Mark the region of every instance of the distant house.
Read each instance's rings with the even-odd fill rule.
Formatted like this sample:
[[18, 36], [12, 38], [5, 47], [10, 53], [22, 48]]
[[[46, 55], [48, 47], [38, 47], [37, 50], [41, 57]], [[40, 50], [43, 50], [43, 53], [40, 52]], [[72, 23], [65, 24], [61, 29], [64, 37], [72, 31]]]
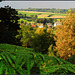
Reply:
[[59, 22], [55, 22], [54, 25], [55, 28], [57, 25], [61, 25], [61, 23]]
[[22, 25], [24, 25], [24, 23], [19, 24]]
[[37, 26], [35, 25], [31, 25], [32, 28], [35, 28]]
[[47, 27], [50, 28], [54, 27], [53, 26], [52, 23], [47, 23]]
[[20, 27], [25, 24], [23, 22], [22, 24], [21, 22]]
[[44, 28], [43, 23], [37, 23], [37, 25], [39, 28], [43, 28], [43, 26]]
[[42, 23], [41, 25], [40, 23], [39, 28], [43, 28], [44, 27]]
[[29, 25], [29, 23], [24, 24], [27, 25]]

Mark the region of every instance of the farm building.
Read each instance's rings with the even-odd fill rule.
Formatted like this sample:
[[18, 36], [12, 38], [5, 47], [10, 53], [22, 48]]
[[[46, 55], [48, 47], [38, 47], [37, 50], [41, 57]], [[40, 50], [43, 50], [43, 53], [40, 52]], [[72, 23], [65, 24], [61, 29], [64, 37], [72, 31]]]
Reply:
[[43, 28], [43, 26], [44, 28], [43, 23], [37, 23], [37, 25], [39, 28]]
[[37, 26], [35, 25], [31, 25], [32, 28], [35, 28]]
[[24, 25], [24, 23], [19, 24], [22, 25]]
[[39, 28], [43, 28], [44, 27], [42, 22], [41, 24], [40, 22]]
[[59, 22], [55, 22], [54, 25], [55, 28], [57, 25], [61, 25], [61, 23]]
[[45, 26], [41, 25], [40, 24], [39, 28], [43, 28]]
[[52, 23], [47, 23], [47, 27], [50, 28], [54, 27], [53, 26]]

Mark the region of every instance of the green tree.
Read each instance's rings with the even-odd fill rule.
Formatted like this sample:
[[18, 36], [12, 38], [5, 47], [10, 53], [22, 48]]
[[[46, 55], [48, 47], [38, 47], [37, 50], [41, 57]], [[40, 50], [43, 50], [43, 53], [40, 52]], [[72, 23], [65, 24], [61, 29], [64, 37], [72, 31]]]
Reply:
[[17, 43], [17, 39], [15, 37], [18, 32], [17, 33], [17, 29], [19, 29], [18, 19], [19, 20], [18, 14], [16, 10], [8, 6], [4, 6], [6, 7], [1, 7], [0, 10], [0, 43], [7, 43], [16, 44]]
[[37, 28], [35, 32], [34, 33], [34, 37], [32, 39], [32, 47], [34, 48], [35, 52], [39, 52], [44, 54], [48, 52], [48, 49], [50, 45], [54, 43], [53, 40], [54, 42], [53, 36], [50, 35], [52, 35], [50, 31], [49, 33], [45, 28]]
[[24, 23], [23, 19], [22, 21], [21, 19], [21, 23]]
[[31, 38], [33, 30], [31, 26], [29, 25], [25, 26], [27, 25], [22, 25], [20, 30], [18, 30], [19, 34], [15, 36], [17, 37], [16, 38], [20, 39], [20, 42], [22, 42], [22, 46], [27, 46], [25, 47], [30, 46]]

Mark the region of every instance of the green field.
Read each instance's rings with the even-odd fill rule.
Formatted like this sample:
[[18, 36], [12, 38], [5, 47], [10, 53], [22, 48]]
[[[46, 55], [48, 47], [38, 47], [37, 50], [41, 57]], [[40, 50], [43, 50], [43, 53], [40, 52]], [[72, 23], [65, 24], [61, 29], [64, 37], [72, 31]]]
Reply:
[[62, 16], [66, 16], [66, 14], [62, 14], [52, 13], [43, 13], [41, 14], [52, 15], [57, 15]]
[[[51, 16], [49, 15], [53, 16], [51, 15], [62, 16], [67, 16], [67, 14], [62, 14], [58, 13], [60, 14], [55, 13], [51, 13], [47, 12], [43, 13], [45, 12], [35, 12], [37, 13], [33, 12], [31, 14], [31, 11], [27, 12], [18, 11], [18, 14], [24, 14], [22, 15], [26, 14], [27, 16], [34, 15], [38, 15], [36, 16], [41, 15], [47, 15]], [[49, 17], [37, 17], [40, 18], [51, 18]]]
[[18, 14], [24, 14], [22, 15], [26, 14], [27, 16], [34, 15], [38, 15], [40, 13], [32, 13], [24, 12], [18, 11]]

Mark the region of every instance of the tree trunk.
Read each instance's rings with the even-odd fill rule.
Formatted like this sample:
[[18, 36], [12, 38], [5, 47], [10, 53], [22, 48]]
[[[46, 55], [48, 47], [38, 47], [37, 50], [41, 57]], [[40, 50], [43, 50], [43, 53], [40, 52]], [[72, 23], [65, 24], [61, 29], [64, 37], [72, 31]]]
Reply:
[[26, 49], [27, 47], [27, 41], [26, 43]]

